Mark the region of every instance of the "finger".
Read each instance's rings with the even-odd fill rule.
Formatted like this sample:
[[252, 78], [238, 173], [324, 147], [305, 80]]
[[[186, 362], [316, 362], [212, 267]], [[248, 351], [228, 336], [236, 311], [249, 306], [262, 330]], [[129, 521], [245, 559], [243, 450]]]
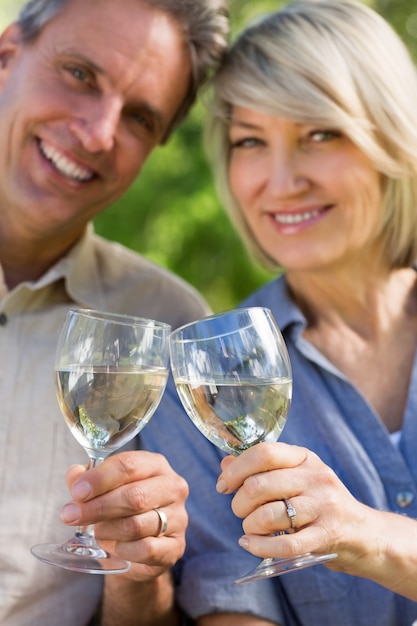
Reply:
[[222, 458], [220, 465], [223, 471], [230, 463], [234, 463], [233, 462], [236, 457], [232, 456], [227, 456]]
[[75, 477], [74, 481], [71, 486], [71, 494], [74, 500], [85, 501], [127, 484], [154, 476], [159, 476], [167, 472], [172, 471], [167, 461], [163, 455], [142, 451], [130, 451], [117, 454], [106, 459], [101, 465], [83, 472], [79, 470], [80, 466], [72, 466], [67, 475], [67, 479]]
[[189, 491], [187, 482], [172, 470], [165, 474], [125, 484], [111, 491], [84, 502], [74, 501], [65, 505], [61, 513], [61, 517], [64, 523], [71, 525], [82, 525], [127, 518], [151, 511], [155, 508], [161, 508], [171, 505], [175, 505], [181, 508], [185, 508], [185, 503]]
[[315, 501], [307, 497], [293, 497], [284, 501], [276, 501], [265, 504], [257, 508], [245, 518], [242, 524], [245, 534], [269, 535], [284, 531], [289, 532], [297, 531], [305, 526], [316, 522], [320, 516], [320, 512]]
[[66, 473], [66, 477], [65, 475], [67, 485], [70, 490], [74, 482], [80, 478], [88, 469], [88, 465], [83, 465], [79, 464], [70, 466]]
[[284, 501], [275, 501], [277, 502], [268, 503], [257, 508], [245, 518], [242, 525], [244, 532], [248, 535], [252, 534], [257, 535], [269, 535], [284, 531], [289, 531], [291, 528], [291, 521], [287, 514]]
[[[174, 565], [183, 554], [185, 549], [185, 534], [188, 518], [184, 508], [170, 507], [161, 510], [168, 519], [164, 535], [159, 534], [160, 526], [160, 520], [158, 515], [154, 510], [140, 516], [140, 520], [136, 520], [134, 535], [145, 535], [137, 539], [127, 540], [126, 531], [127, 527], [121, 527], [123, 536], [119, 536], [119, 529], [116, 523], [104, 523], [96, 525], [96, 535], [104, 549], [130, 561], [132, 565], [129, 576], [137, 580], [157, 576]], [[108, 536], [117, 541], [102, 541]], [[130, 530], [127, 534], [130, 536]]]
[[337, 547], [330, 542], [328, 537], [320, 527], [311, 526], [293, 534], [289, 534], [272, 536], [263, 536], [246, 534], [239, 539], [239, 545], [246, 550], [259, 557], [264, 558], [290, 558], [302, 555], [311, 552], [319, 554], [328, 554], [337, 553]]
[[130, 580], [148, 580], [153, 577], [159, 576], [163, 572], [172, 568], [179, 559], [183, 556], [185, 549], [185, 536], [182, 534], [157, 537], [150, 537], [135, 541], [128, 542], [100, 541], [102, 548], [111, 554], [115, 554], [121, 558], [128, 560], [132, 564], [128, 574]]
[[[109, 457], [100, 465], [92, 469], [89, 469], [79, 476], [72, 485], [71, 493], [74, 499], [83, 500], [96, 497], [130, 483], [143, 480], [150, 477], [163, 475], [167, 472], [172, 471], [165, 457], [159, 454], [142, 451], [129, 451]], [[84, 495], [87, 490], [85, 484], [89, 486], [89, 493], [88, 498]]]
[[114, 540], [120, 542], [128, 542], [135, 541], [146, 538], [160, 538], [164, 536], [179, 537], [185, 535], [188, 522], [188, 518], [185, 507], [178, 504], [159, 508], [160, 513], [166, 518], [165, 528], [161, 526], [161, 521], [159, 516], [155, 510], [151, 510], [140, 514], [124, 518], [119, 518], [112, 520], [108, 520], [96, 524], [96, 538], [103, 540]]
[[299, 495], [306, 491], [306, 483], [309, 479], [306, 470], [301, 466], [295, 469], [287, 469], [273, 470], [249, 476], [235, 494], [232, 501], [232, 509], [236, 516], [243, 518], [247, 517], [258, 508], [269, 503], [279, 502], [285, 499]]
[[170, 568], [183, 556], [185, 548], [185, 535], [175, 536], [170, 535], [156, 538], [152, 537], [145, 538], [137, 541], [127, 542], [100, 542], [104, 549], [106, 549], [111, 553], [116, 554], [121, 558], [128, 560], [132, 563], [132, 567], [129, 573], [129, 578], [133, 574], [147, 575], [146, 577], [158, 575], [163, 571]]
[[305, 461], [308, 451], [301, 447], [275, 442], [263, 442], [252, 447], [242, 453], [224, 466], [222, 464], [222, 470], [216, 487], [219, 492], [224, 493], [230, 493], [238, 489], [249, 476], [264, 472], [268, 472], [274, 469], [279, 469], [295, 467], [301, 464]]
[[329, 503], [346, 494], [346, 489], [337, 477], [334, 471], [321, 461], [317, 455], [304, 449], [300, 449], [305, 459], [298, 466], [282, 469], [278, 469], [261, 472], [248, 477], [237, 491], [232, 502], [233, 511], [239, 517], [245, 518], [258, 507], [269, 502], [280, 501], [291, 498], [295, 496], [308, 495], [312, 500], [323, 503], [324, 508], [328, 508]]

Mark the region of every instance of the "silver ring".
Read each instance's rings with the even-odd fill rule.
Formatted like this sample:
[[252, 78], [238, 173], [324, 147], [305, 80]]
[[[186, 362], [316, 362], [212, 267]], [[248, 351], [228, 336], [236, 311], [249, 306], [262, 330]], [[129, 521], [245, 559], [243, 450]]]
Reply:
[[288, 499], [284, 499], [283, 502], [285, 503], [286, 507], [286, 512], [290, 520], [291, 524], [291, 529], [294, 530], [296, 529], [296, 511]]
[[157, 534], [154, 536], [159, 537], [163, 535], [164, 535], [167, 529], [168, 521], [167, 517], [164, 511], [158, 508], [157, 508], [152, 509], [157, 513], [159, 520], [159, 525]]

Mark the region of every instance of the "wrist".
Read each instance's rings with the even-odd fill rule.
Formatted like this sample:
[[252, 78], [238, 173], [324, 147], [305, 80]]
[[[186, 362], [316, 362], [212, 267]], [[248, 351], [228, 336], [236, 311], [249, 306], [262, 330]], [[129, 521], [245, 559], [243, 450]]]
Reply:
[[140, 581], [129, 578], [127, 574], [123, 574], [106, 577], [102, 605], [100, 626], [142, 626], [175, 626], [180, 623], [175, 604], [174, 586], [171, 571], [167, 571], [159, 576]]

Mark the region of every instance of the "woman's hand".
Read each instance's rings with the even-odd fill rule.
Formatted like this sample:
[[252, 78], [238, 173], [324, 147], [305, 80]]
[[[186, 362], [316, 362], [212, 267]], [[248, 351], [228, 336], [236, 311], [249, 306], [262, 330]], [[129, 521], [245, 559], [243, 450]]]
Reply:
[[[412, 549], [417, 532], [417, 521], [400, 514], [372, 509], [356, 500], [334, 473], [318, 456], [305, 448], [279, 443], [261, 443], [246, 451], [238, 457], [228, 457], [222, 460], [222, 471], [216, 488], [222, 493], [236, 492], [232, 502], [232, 507], [235, 514], [243, 519], [244, 535], [239, 542], [242, 547], [260, 557], [288, 558], [309, 552], [338, 554], [338, 558], [324, 564], [329, 568], [372, 580], [417, 602], [417, 588], [415, 584], [415, 573], [417, 569], [417, 551]], [[284, 499], [288, 500], [295, 511], [295, 529], [291, 529], [291, 522]], [[287, 534], [275, 536], [273, 534], [286, 530]]]
[[[270, 557], [287, 558], [308, 552], [327, 553], [338, 553], [338, 559], [328, 562], [328, 567], [342, 571], [352, 569], [352, 561], [369, 558], [369, 517], [373, 515], [373, 510], [359, 503], [350, 493], [332, 470], [320, 460], [318, 456], [305, 448], [275, 442], [258, 444], [237, 457], [227, 457], [222, 462], [222, 471], [216, 488], [223, 493], [236, 492], [232, 502], [232, 509], [237, 516], [243, 518], [243, 527], [245, 534], [240, 540], [240, 545], [255, 555], [265, 558]], [[291, 527], [291, 522], [284, 499], [288, 499], [295, 512], [295, 531]], [[288, 531], [288, 534], [275, 536], [280, 531]]]

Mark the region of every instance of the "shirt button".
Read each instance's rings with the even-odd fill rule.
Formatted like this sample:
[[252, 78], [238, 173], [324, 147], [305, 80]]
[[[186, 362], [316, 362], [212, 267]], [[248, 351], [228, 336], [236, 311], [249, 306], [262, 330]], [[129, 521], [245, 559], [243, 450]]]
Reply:
[[7, 317], [5, 313], [0, 313], [0, 326], [5, 326], [7, 323]]
[[399, 507], [404, 508], [408, 507], [413, 501], [414, 500], [414, 496], [413, 492], [409, 491], [401, 491], [397, 493], [396, 498], [396, 502]]

